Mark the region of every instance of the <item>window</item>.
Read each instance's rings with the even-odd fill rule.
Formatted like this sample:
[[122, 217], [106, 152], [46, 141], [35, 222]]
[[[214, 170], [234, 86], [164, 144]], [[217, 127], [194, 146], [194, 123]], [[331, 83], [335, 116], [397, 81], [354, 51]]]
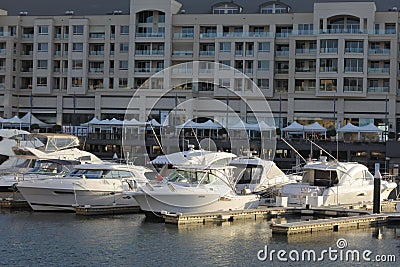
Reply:
[[83, 60], [72, 60], [72, 69], [74, 70], [83, 69]]
[[270, 64], [268, 60], [262, 60], [258, 61], [258, 70], [268, 71], [269, 70], [269, 66]]
[[38, 43], [38, 51], [41, 52], [48, 52], [48, 43]]
[[72, 51], [75, 52], [83, 52], [83, 43], [73, 43]]
[[230, 69], [231, 64], [230, 60], [222, 60], [218, 62], [220, 63], [219, 67], [221, 69]]
[[230, 52], [231, 50], [231, 43], [229, 42], [221, 42], [220, 45], [220, 52]]
[[313, 24], [299, 24], [298, 27], [298, 32], [300, 35], [305, 34], [312, 34], [313, 32]]
[[269, 3], [262, 6], [261, 5], [260, 12], [262, 14], [277, 14], [288, 13], [290, 9], [290, 7], [279, 3]]
[[38, 34], [41, 35], [48, 35], [48, 26], [38, 26]]
[[261, 89], [269, 89], [269, 79], [257, 79], [257, 86]]
[[345, 46], [345, 52], [348, 53], [363, 53], [363, 49], [364, 43], [363, 41], [346, 41]]
[[118, 87], [121, 88], [128, 88], [128, 79], [126, 78], [119, 78]]
[[129, 49], [129, 43], [120, 43], [120, 53], [128, 53]]
[[40, 69], [47, 69], [48, 66], [47, 61], [48, 60], [38, 60], [37, 63], [37, 68]]
[[363, 59], [345, 59], [345, 72], [363, 72]]
[[82, 25], [73, 25], [73, 35], [83, 35], [84, 33], [84, 26]]
[[224, 3], [222, 4], [217, 4], [213, 6], [213, 14], [236, 14], [241, 13], [242, 9], [240, 6], [233, 3]]
[[361, 78], [344, 78], [344, 84], [343, 91], [348, 92], [362, 92], [363, 90], [363, 79]]
[[223, 79], [219, 79], [219, 87], [224, 88], [229, 88], [230, 86], [230, 80], [229, 78], [225, 78]]
[[138, 23], [152, 23], [153, 21], [153, 11], [143, 11], [139, 13], [138, 14]]
[[260, 42], [258, 45], [258, 51], [263, 52], [269, 52], [270, 50], [270, 42]]
[[320, 62], [320, 72], [337, 72], [338, 68], [337, 69], [338, 60], [336, 59], [321, 59]]
[[337, 80], [335, 79], [324, 79], [320, 80], [320, 91], [337, 91]]
[[322, 53], [337, 53], [338, 49], [338, 40], [321, 40], [321, 44], [320, 51]]
[[128, 61], [124, 60], [120, 60], [119, 63], [119, 70], [128, 70]]
[[47, 77], [37, 77], [37, 86], [47, 86]]
[[123, 25], [121, 26], [120, 27], [120, 34], [123, 35], [129, 35], [129, 26], [127, 25]]
[[72, 87], [82, 87], [82, 77], [72, 77]]
[[392, 23], [386, 23], [385, 26], [385, 34], [395, 34], [396, 32], [396, 24]]

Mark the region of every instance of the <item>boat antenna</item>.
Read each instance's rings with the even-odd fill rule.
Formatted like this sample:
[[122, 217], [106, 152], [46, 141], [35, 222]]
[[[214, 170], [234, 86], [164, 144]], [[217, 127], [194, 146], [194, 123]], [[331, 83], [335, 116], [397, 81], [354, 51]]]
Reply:
[[328, 155], [335, 161], [337, 161], [337, 159], [323, 148], [311, 140], [309, 139], [305, 139], [311, 143], [311, 144], [316, 146]]
[[289, 143], [285, 138], [281, 137], [281, 140], [285, 142], [300, 158], [306, 163], [307, 163], [306, 159]]

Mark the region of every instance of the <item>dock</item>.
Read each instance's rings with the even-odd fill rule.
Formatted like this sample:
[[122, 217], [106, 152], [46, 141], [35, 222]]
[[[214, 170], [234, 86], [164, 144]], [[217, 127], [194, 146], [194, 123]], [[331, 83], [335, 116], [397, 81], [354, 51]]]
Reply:
[[138, 213], [140, 212], [140, 207], [138, 206], [127, 206], [129, 205], [121, 206], [112, 205], [108, 206], [94, 206], [87, 205], [83, 206], [79, 206], [75, 207], [75, 211], [76, 215], [85, 216], [107, 215], [127, 214]]
[[32, 210], [28, 202], [24, 200], [15, 200], [12, 198], [7, 198], [5, 199], [0, 199], [0, 208], [1, 210], [14, 211], [30, 211]]

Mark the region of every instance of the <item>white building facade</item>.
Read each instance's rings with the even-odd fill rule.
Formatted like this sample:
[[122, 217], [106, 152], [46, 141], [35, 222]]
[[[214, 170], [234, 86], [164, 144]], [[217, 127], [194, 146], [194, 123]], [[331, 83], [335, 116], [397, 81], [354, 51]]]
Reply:
[[[400, 129], [398, 94], [400, 90], [399, 35], [399, 13], [396, 7], [385, 1], [366, 2], [324, 1], [296, 1], [243, 1], [229, 2], [205, 1], [196, 4], [188, 0], [126, 0], [127, 10], [113, 10], [112, 2], [99, 8], [98, 14], [81, 14], [73, 6], [60, 12], [48, 10], [42, 13], [14, 6], [12, 12], [3, 7], [0, 16], [0, 115], [7, 118], [30, 111], [45, 122], [67, 125], [85, 122], [95, 116], [100, 119], [116, 117], [123, 118], [127, 106], [136, 89], [141, 86], [149, 92], [141, 97], [133, 111], [137, 119], [145, 120], [150, 116], [158, 120], [176, 104], [176, 98], [167, 98], [154, 109], [149, 110], [149, 105], [166, 83], [161, 79], [146, 80], [162, 69], [179, 64], [195, 61], [206, 61], [226, 64], [243, 72], [259, 86], [270, 106], [277, 126], [281, 128], [294, 121], [308, 124], [317, 121], [326, 127], [337, 127], [348, 122], [363, 125], [371, 122], [394, 133]], [[191, 77], [201, 75], [207, 79], [208, 70], [188, 66], [172, 74], [181, 81], [177, 89], [178, 97], [182, 99], [204, 96], [225, 100], [227, 96], [218, 92], [218, 87], [223, 86], [246, 92], [246, 84], [234, 79], [219, 79], [209, 73], [209, 83], [194, 84]], [[228, 103], [245, 121], [251, 121], [251, 116], [238, 98], [232, 96]], [[189, 111], [196, 116], [212, 118], [225, 116], [225, 108], [211, 111], [202, 108]]]

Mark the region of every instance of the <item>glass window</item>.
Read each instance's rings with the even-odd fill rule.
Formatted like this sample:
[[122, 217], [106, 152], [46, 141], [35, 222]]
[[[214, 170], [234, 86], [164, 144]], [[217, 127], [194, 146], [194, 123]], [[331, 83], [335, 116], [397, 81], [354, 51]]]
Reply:
[[320, 80], [320, 91], [337, 91], [337, 80], [335, 79], [324, 79]]
[[270, 50], [270, 42], [260, 42], [258, 46], [258, 51], [263, 52], [269, 52]]
[[123, 35], [128, 35], [129, 33], [129, 26], [127, 25], [124, 25], [120, 26], [120, 34]]
[[82, 85], [82, 77], [72, 77], [72, 87], [81, 87]]
[[82, 52], [83, 50], [83, 43], [73, 43], [72, 50], [74, 52]]
[[73, 60], [72, 63], [72, 69], [76, 70], [78, 69], [82, 69], [83, 67], [83, 60]]
[[230, 52], [231, 50], [231, 43], [229, 42], [221, 42], [220, 45], [220, 51], [223, 52]]
[[269, 69], [270, 64], [268, 60], [262, 60], [258, 61], [258, 70], [261, 70], [268, 71]]
[[269, 79], [257, 79], [257, 86], [261, 89], [269, 89]]
[[37, 77], [37, 86], [47, 86], [47, 77]]
[[126, 78], [119, 78], [119, 80], [118, 84], [119, 88], [127, 88], [128, 86], [128, 79]]
[[119, 63], [119, 69], [122, 70], [128, 70], [128, 61], [124, 60], [120, 60]]
[[83, 35], [84, 33], [84, 26], [82, 25], [73, 25], [73, 35]]
[[120, 53], [128, 53], [129, 49], [129, 43], [120, 43]]
[[40, 69], [47, 69], [48, 66], [47, 62], [48, 64], [47, 60], [38, 60], [37, 65], [38, 63], [37, 68]]
[[48, 50], [48, 43], [38, 43], [38, 51], [41, 52], [47, 52]]
[[41, 35], [48, 35], [48, 26], [39, 26], [38, 29], [38, 34]]

